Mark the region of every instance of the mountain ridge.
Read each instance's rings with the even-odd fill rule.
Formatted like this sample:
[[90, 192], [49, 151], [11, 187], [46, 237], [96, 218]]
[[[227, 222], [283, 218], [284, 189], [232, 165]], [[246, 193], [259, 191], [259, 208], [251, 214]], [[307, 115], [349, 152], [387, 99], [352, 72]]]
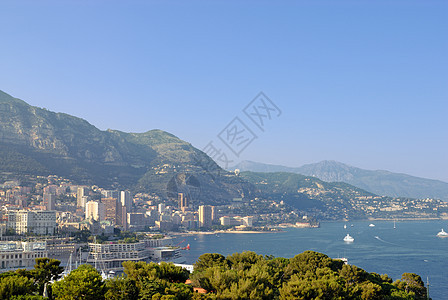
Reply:
[[274, 165], [261, 163], [250, 161], [243, 161], [233, 167], [242, 171], [265, 172], [289, 172], [309, 176], [313, 176], [327, 182], [345, 182], [378, 195], [383, 195], [393, 197], [402, 197], [423, 198], [427, 197], [441, 199], [448, 202], [448, 183], [438, 180], [422, 178], [402, 173], [396, 173], [385, 170], [367, 170], [355, 167], [339, 162], [332, 160], [325, 160], [312, 164], [306, 164], [300, 167], [290, 167], [279, 165]]
[[[34, 175], [46, 175], [55, 174], [69, 178], [83, 184], [95, 184], [110, 188], [132, 188], [137, 191], [154, 191], [163, 197], [170, 196], [177, 199], [176, 189], [189, 189], [184, 179], [193, 176], [197, 179], [188, 182], [201, 182], [201, 187], [191, 187], [191, 189], [200, 189], [202, 193], [197, 193], [198, 202], [213, 196], [214, 201], [209, 202], [220, 203], [239, 196], [243, 193], [250, 194], [250, 185], [238, 178], [232, 178], [202, 151], [172, 134], [158, 129], [151, 130], [141, 133], [129, 133], [110, 129], [102, 131], [83, 119], [63, 113], [57, 113], [29, 105], [24, 101], [0, 91], [0, 170], [4, 173], [13, 172]], [[197, 163], [199, 161], [221, 175], [217, 177], [211, 176], [210, 171]], [[233, 188], [226, 188], [229, 184]]]

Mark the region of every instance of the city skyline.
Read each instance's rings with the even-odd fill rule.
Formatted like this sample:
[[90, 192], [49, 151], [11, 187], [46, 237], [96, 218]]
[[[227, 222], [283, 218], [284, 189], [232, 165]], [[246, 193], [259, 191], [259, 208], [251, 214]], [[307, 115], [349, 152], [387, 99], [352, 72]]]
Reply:
[[[441, 1], [378, 1], [370, 3], [310, 1], [271, 3], [266, 1], [252, 2], [177, 2], [139, 2], [129, 3], [93, 1], [87, 3], [44, 1], [37, 3], [26, 1], [6, 1], [1, 4], [0, 18], [3, 41], [0, 56], [0, 89], [33, 105], [83, 118], [103, 131], [109, 128], [130, 132], [141, 132], [158, 128], [169, 132], [203, 150], [211, 140], [228, 153], [235, 164], [242, 159], [294, 167], [323, 160], [334, 160], [365, 169], [381, 169], [423, 177], [447, 181], [448, 121], [448, 70], [448, 21], [443, 17], [448, 5]], [[256, 137], [253, 142], [236, 155], [222, 143], [218, 136], [237, 117], [251, 129]], [[242, 111], [262, 91], [282, 111], [261, 130]]]

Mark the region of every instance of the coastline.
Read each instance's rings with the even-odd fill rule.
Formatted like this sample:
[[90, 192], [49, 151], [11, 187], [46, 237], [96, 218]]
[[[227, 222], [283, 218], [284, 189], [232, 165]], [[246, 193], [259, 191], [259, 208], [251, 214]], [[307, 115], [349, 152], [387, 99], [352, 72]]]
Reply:
[[[298, 226], [294, 224], [282, 224], [274, 227], [280, 230], [266, 231], [253, 231], [255, 230], [248, 231], [240, 230], [242, 231], [232, 230], [203, 231], [174, 232], [169, 232], [168, 235], [173, 236], [205, 235], [226, 234], [258, 234], [275, 233], [279, 233], [284, 232], [281, 228], [291, 228], [310, 229], [314, 229], [318, 227], [310, 226]], [[373, 218], [354, 220], [324, 220], [320, 221], [321, 223], [350, 222], [367, 222], [382, 221], [399, 222], [408, 221], [412, 222], [423, 221], [441, 221], [448, 220], [448, 217], [420, 217], [415, 218]]]
[[205, 235], [226, 234], [258, 234], [275, 233], [284, 232], [282, 231], [233, 231], [229, 231], [220, 230], [216, 231], [202, 231], [195, 232], [197, 231], [181, 232], [170, 232], [169, 235], [172, 236], [179, 236], [198, 235]]
[[[310, 229], [314, 229], [318, 227], [310, 226], [298, 226], [294, 224], [282, 224], [274, 227], [280, 230], [266, 231], [256, 231], [252, 230], [248, 231], [243, 230], [239, 231], [235, 230], [227, 230], [205, 231], [199, 231], [177, 232], [169, 232], [168, 235], [171, 236], [179, 236], [202, 235], [230, 234], [256, 234], [277, 233], [286, 232], [281, 228], [291, 228]], [[448, 217], [422, 217], [418, 218], [373, 218], [354, 220], [324, 220], [320, 221], [321, 223], [352, 222], [369, 222], [380, 221], [399, 222], [408, 221], [412, 222], [425, 221], [441, 221], [448, 220]]]
[[[389, 221], [393, 222], [394, 221], [431, 221], [444, 220], [448, 220], [448, 217], [417, 217], [413, 218], [370, 218], [366, 219], [354, 220], [352, 221]], [[348, 222], [350, 221], [344, 220], [340, 221], [334, 221], [337, 222], [344, 222], [344, 221]]]

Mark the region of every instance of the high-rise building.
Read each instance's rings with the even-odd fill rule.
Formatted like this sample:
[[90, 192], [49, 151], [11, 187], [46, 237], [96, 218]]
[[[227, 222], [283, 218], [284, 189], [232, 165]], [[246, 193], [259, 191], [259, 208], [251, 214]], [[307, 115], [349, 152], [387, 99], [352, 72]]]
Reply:
[[165, 213], [166, 207], [164, 203], [160, 203], [159, 205], [158, 203], [158, 210], [159, 214], [163, 213], [164, 211]]
[[82, 198], [81, 196], [80, 207], [85, 208], [87, 202], [91, 201], [90, 200], [89, 196], [83, 196]]
[[103, 221], [105, 216], [105, 212], [104, 203], [99, 202], [95, 201], [88, 201], [86, 205], [86, 209], [85, 218], [87, 219], [91, 218], [97, 221]]
[[86, 198], [83, 199], [83, 197], [87, 196], [87, 188], [85, 187], [78, 187], [77, 192], [77, 207], [85, 207], [86, 202]]
[[43, 196], [43, 204], [46, 208], [46, 210], [55, 210], [55, 207], [56, 195], [52, 193], [44, 193]]
[[145, 218], [143, 213], [127, 213], [127, 224], [132, 227], [140, 228], [144, 228], [145, 224]]
[[104, 205], [104, 212], [105, 210], [104, 216], [105, 220], [109, 220], [113, 222], [117, 225], [120, 225], [123, 226], [125, 230], [127, 227], [127, 212], [126, 207], [121, 205], [121, 201], [120, 201], [116, 198], [102, 198], [101, 201]]
[[122, 206], [120, 201], [119, 205], [120, 205], [119, 215], [120, 214], [117, 219], [117, 224], [122, 226], [124, 231], [128, 229], [127, 216], [127, 210], [126, 206]]
[[199, 227], [208, 228], [210, 228], [212, 225], [212, 206], [205, 205], [201, 205], [200, 207], [199, 205]]
[[126, 207], [126, 210], [128, 213], [131, 212], [132, 206], [132, 202], [131, 193], [128, 191], [121, 191], [120, 194], [120, 199], [122, 206]]
[[217, 214], [216, 216], [217, 211], [215, 207], [213, 205], [212, 207], [212, 211], [211, 215], [212, 223], [216, 220], [217, 220]]
[[102, 198], [101, 201], [104, 205], [104, 209], [105, 213], [104, 216], [105, 220], [109, 220], [115, 223], [115, 224], [119, 224], [119, 222], [117, 222], [120, 217], [121, 220], [121, 202], [119, 202], [117, 198]]
[[189, 203], [188, 198], [184, 193], [178, 193], [178, 207], [180, 210], [184, 210], [188, 208], [189, 207]]
[[116, 190], [102, 190], [101, 193], [104, 198], [117, 198], [118, 200], [119, 196], [119, 192]]

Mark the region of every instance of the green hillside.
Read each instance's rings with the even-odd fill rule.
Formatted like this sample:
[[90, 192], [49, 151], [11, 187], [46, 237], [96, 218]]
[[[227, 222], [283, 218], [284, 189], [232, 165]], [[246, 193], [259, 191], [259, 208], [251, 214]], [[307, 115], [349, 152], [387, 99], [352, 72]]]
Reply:
[[[143, 133], [127, 133], [114, 130], [101, 131], [83, 119], [60, 113], [56, 113], [30, 105], [3, 92], [0, 93], [0, 172], [16, 175], [45, 175], [54, 174], [69, 178], [81, 184], [96, 184], [104, 187], [119, 188], [130, 188], [137, 191], [152, 192], [162, 197], [177, 196], [177, 191], [191, 192], [194, 201], [218, 204], [243, 194], [247, 195], [251, 194], [251, 186], [242, 180], [222, 169], [204, 153], [186, 142], [169, 133], [159, 130], [153, 130]], [[188, 183], [182, 178], [189, 178]], [[189, 184], [195, 182], [194, 186]]]
[[327, 182], [344, 182], [376, 194], [392, 197], [426, 198], [428, 197], [448, 201], [448, 183], [437, 180], [422, 178], [399, 173], [395, 173], [383, 170], [367, 170], [351, 166], [335, 161], [323, 161], [316, 163], [304, 165], [296, 168], [283, 166], [266, 164], [249, 161], [242, 161], [231, 169], [237, 168], [242, 171], [263, 172], [287, 172], [300, 174], [315, 177]]

